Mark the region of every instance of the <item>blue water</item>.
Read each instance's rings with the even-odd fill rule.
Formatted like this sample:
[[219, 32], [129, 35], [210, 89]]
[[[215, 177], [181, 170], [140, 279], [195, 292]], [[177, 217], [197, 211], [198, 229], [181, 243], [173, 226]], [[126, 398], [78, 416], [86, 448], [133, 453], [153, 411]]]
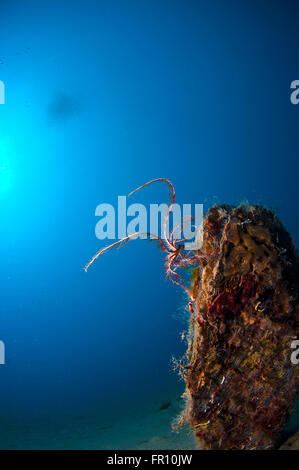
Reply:
[[[0, 78], [5, 84], [5, 104], [0, 106], [0, 286], [0, 339], [5, 343], [6, 361], [0, 368], [0, 447], [93, 447], [79, 440], [74, 443], [59, 432], [61, 420], [98, 416], [114, 416], [136, 404], [145, 405], [154, 398], [164, 400], [180, 393], [183, 387], [171, 367], [171, 356], [181, 356], [186, 348], [179, 335], [186, 326], [183, 319], [185, 299], [181, 290], [165, 280], [162, 254], [152, 243], [137, 241], [102, 257], [85, 273], [82, 267], [104, 243], [95, 237], [95, 207], [101, 203], [117, 204], [117, 198], [152, 178], [165, 177], [174, 182], [178, 203], [203, 203], [205, 211], [215, 203], [239, 203], [245, 200], [274, 208], [294, 238], [299, 239], [298, 208], [298, 141], [299, 107], [290, 103], [290, 82], [299, 78], [298, 29], [298, 10], [293, 2], [181, 1], [176, 0], [48, 1], [1, 1], [0, 28]], [[43, 423], [50, 421], [56, 441], [33, 441], [24, 443], [19, 421], [28, 426], [40, 426], [38, 434], [43, 435]], [[134, 202], [157, 203], [168, 202], [168, 189], [157, 184], [136, 195]], [[10, 445], [1, 436], [9, 427], [11, 432]]]

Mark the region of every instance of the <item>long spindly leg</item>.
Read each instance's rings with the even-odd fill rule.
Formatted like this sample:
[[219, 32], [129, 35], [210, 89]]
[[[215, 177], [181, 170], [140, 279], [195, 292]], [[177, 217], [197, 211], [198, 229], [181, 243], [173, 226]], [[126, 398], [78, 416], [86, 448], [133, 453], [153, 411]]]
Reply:
[[184, 289], [188, 296], [190, 296], [190, 292], [188, 288], [182, 283], [182, 278], [176, 271], [176, 270], [179, 265], [177, 264], [178, 260], [178, 258], [182, 255], [177, 253], [172, 253], [167, 256], [166, 261], [166, 277], [173, 283], [179, 286]]
[[[190, 219], [189, 225], [190, 224], [194, 218], [190, 215], [185, 215], [183, 218], [183, 223], [180, 224], [174, 227], [170, 234], [170, 241], [174, 247], [177, 243], [181, 243], [186, 239], [180, 239], [179, 237], [181, 236], [184, 229], [186, 227], [187, 221], [186, 219]], [[175, 232], [176, 234], [175, 238], [174, 239]], [[179, 231], [177, 234], [176, 232], [179, 230]]]
[[165, 250], [165, 246], [162, 239], [156, 235], [145, 232], [135, 232], [109, 245], [98, 251], [86, 265], [83, 269], [87, 272], [88, 268], [92, 265], [97, 258], [110, 250], [120, 248], [125, 245], [128, 241], [136, 239], [139, 235], [146, 235], [151, 238], [151, 240], [155, 239], [154, 240], [159, 242], [163, 250]]
[[163, 234], [165, 243], [168, 249], [168, 251], [175, 251], [176, 249], [175, 247], [167, 237], [166, 229], [170, 214], [171, 214], [175, 201], [175, 190], [173, 185], [168, 179], [164, 178], [156, 178], [142, 185], [131, 192], [129, 193], [127, 197], [131, 196], [138, 191], [156, 182], [163, 182], [168, 185], [171, 191], [171, 200], [168, 211], [163, 223]]

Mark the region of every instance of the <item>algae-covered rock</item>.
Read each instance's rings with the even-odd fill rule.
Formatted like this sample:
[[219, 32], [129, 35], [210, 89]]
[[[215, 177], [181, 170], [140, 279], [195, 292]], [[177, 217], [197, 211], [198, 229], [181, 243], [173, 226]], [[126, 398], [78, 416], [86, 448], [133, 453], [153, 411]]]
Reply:
[[[162, 182], [168, 186], [171, 195], [169, 208], [163, 222], [163, 233], [161, 237], [150, 233], [132, 233], [98, 251], [85, 267], [85, 272], [101, 256], [112, 249], [121, 247], [138, 235], [146, 235], [157, 242], [166, 255], [165, 262], [166, 275], [169, 280], [183, 288], [189, 297], [190, 322], [187, 351], [184, 360], [177, 364], [186, 384], [185, 398], [186, 402], [185, 409], [175, 424], [176, 428], [188, 422], [194, 430], [199, 448], [216, 449], [268, 449], [279, 445], [279, 439], [288, 417], [291, 412], [299, 384], [299, 366], [291, 360], [293, 343], [298, 338], [299, 322], [299, 267], [291, 237], [276, 217], [270, 210], [257, 206], [241, 206], [236, 208], [226, 205], [212, 207], [206, 217], [203, 226], [203, 243], [200, 250], [189, 252], [184, 245], [185, 238], [180, 239], [184, 223], [178, 234], [176, 226], [167, 237], [167, 226], [175, 201], [175, 192], [173, 184], [165, 178], [157, 178], [147, 182], [130, 193], [128, 197], [156, 182]], [[190, 286], [186, 286], [177, 271], [182, 268], [193, 268]]]
[[193, 273], [191, 290], [194, 301], [191, 311], [188, 348], [184, 362], [179, 366], [186, 385], [186, 406], [177, 424], [188, 422], [193, 429], [200, 448], [213, 449], [265, 449], [274, 448], [292, 408], [299, 382], [299, 367], [291, 362], [291, 343], [298, 337], [299, 321], [298, 263], [290, 236], [272, 212], [259, 206], [242, 206], [235, 208], [228, 206], [216, 206], [209, 211], [204, 223], [202, 253], [206, 255], [201, 264]]

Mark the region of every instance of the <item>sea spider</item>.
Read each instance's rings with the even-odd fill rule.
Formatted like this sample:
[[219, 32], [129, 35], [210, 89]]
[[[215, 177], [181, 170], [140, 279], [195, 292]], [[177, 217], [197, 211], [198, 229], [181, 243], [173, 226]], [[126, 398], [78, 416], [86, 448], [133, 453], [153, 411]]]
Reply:
[[[150, 233], [138, 232], [133, 233], [104, 248], [97, 252], [85, 267], [85, 272], [90, 267], [99, 256], [112, 249], [122, 247], [129, 241], [135, 238], [139, 235], [145, 235], [158, 242], [162, 250], [167, 253], [165, 263], [166, 277], [172, 282], [183, 288], [190, 298], [189, 307], [190, 312], [192, 315], [194, 311], [193, 306], [194, 300], [190, 291], [183, 283], [182, 278], [176, 271], [181, 267], [194, 266], [198, 266], [205, 256], [186, 250], [184, 244], [185, 238], [181, 238], [185, 222], [179, 226], [175, 227], [167, 238], [167, 224], [175, 202], [175, 190], [173, 185], [167, 178], [157, 178], [146, 183], [132, 191], [127, 197], [131, 196], [138, 191], [156, 182], [163, 182], [170, 188], [171, 200], [167, 214], [164, 219], [163, 226], [163, 233], [162, 237], [157, 236]], [[191, 223], [191, 217], [189, 217], [190, 221]]]

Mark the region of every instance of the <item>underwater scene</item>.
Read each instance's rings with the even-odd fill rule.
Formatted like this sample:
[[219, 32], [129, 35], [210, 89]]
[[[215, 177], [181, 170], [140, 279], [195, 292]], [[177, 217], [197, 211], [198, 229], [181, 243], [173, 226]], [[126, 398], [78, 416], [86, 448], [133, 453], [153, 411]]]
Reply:
[[299, 62], [299, 7], [293, 1], [113, 0], [17, 0], [1, 3], [0, 28], [0, 389], [0, 450], [254, 450], [299, 449], [299, 268], [297, 242], [299, 238], [298, 208]]

